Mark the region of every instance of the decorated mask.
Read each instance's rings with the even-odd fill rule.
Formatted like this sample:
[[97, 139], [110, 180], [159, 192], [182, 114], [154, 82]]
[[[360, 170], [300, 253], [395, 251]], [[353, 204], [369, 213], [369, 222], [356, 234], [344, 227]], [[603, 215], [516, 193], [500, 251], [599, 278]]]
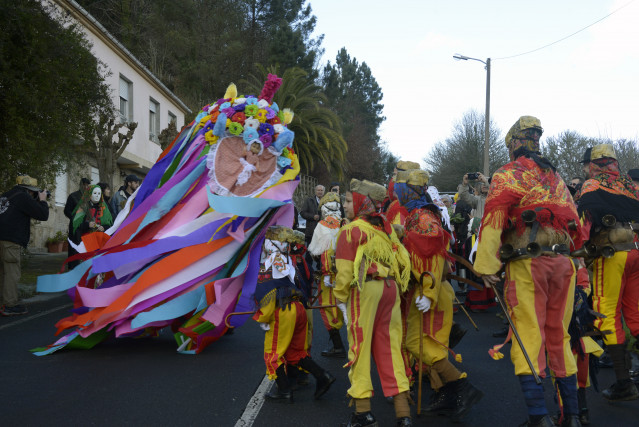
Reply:
[[96, 204], [100, 202], [102, 194], [102, 191], [100, 187], [95, 187], [97, 188], [94, 188], [91, 194], [91, 201]]

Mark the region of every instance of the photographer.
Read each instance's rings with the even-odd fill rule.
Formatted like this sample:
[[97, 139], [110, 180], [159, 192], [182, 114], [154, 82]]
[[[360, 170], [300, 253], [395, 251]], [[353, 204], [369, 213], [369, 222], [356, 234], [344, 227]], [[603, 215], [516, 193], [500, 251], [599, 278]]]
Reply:
[[42, 221], [47, 221], [49, 214], [49, 209], [46, 200], [49, 191], [39, 189], [36, 179], [25, 175], [17, 178], [17, 185], [10, 190], [0, 196], [0, 257], [2, 261], [0, 272], [0, 313], [4, 316], [9, 316], [27, 314], [27, 309], [22, 305], [18, 304], [19, 300], [17, 286], [21, 274], [20, 259], [20, 246], [26, 248], [30, 238], [30, 218]]
[[[474, 217], [482, 218], [484, 213], [484, 208], [489, 188], [489, 183], [488, 178], [479, 172], [474, 173], [468, 173], [463, 176], [462, 182], [458, 187], [459, 201], [466, 203], [473, 208], [472, 215]], [[474, 190], [479, 190], [479, 195], [473, 194], [470, 189], [469, 181], [475, 181], [480, 183], [480, 188]]]

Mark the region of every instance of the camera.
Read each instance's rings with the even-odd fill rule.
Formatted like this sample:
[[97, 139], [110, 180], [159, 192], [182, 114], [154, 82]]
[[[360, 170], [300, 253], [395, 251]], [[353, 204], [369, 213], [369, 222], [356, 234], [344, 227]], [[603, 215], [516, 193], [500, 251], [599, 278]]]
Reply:
[[473, 173], [469, 173], [467, 174], [468, 180], [475, 180], [479, 179], [479, 173], [475, 172]]
[[46, 199], [50, 201], [51, 195], [50, 191], [44, 189], [40, 189], [39, 192], [34, 194], [33, 195], [34, 199], [38, 200], [38, 194], [40, 192], [46, 192]]

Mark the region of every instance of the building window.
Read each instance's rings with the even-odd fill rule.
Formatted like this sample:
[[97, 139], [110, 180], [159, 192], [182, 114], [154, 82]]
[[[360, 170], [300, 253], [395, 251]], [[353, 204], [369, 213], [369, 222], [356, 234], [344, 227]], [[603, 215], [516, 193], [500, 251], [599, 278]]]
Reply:
[[133, 121], [133, 99], [132, 82], [121, 75], [120, 76], [119, 92], [120, 102], [120, 120], [123, 122], [128, 123]]
[[174, 114], [170, 111], [168, 111], [168, 123], [169, 123], [173, 122], [176, 126], [177, 128], [177, 118], [175, 114]]
[[56, 206], [65, 206], [68, 195], [68, 177], [66, 171], [61, 174], [56, 176], [55, 193], [55, 202]]
[[152, 98], [150, 98], [149, 107], [149, 139], [154, 142], [159, 144], [160, 122], [160, 107], [159, 103]]

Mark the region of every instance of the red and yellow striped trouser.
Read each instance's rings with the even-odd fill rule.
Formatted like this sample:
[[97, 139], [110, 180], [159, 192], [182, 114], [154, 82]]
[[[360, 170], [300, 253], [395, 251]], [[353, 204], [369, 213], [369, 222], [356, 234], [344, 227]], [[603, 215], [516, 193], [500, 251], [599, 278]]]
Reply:
[[266, 372], [270, 379], [276, 379], [276, 369], [284, 363], [288, 364], [295, 365], [303, 358], [309, 355], [308, 351], [307, 332], [307, 315], [303, 305], [298, 301], [291, 303], [290, 308], [283, 309], [278, 307], [274, 313], [273, 320], [269, 323], [270, 329], [266, 331], [264, 343], [264, 358], [266, 366]]
[[349, 348], [349, 361], [346, 366], [350, 366], [349, 377], [351, 385], [347, 392], [350, 397], [358, 399], [369, 398], [373, 395], [373, 388], [370, 375], [371, 369], [371, 354], [375, 361], [383, 390], [384, 396], [393, 396], [410, 389], [401, 352], [402, 329], [399, 292], [397, 286], [393, 280], [369, 280], [362, 284], [361, 290], [357, 287], [351, 287], [347, 304], [349, 316], [348, 334]]
[[[437, 303], [429, 309], [423, 316], [423, 331], [424, 335], [423, 346], [422, 362], [429, 365], [448, 357], [448, 350], [440, 344], [448, 345], [450, 331], [452, 327], [453, 317], [453, 307], [454, 291], [451, 285], [447, 281], [441, 282]], [[419, 359], [420, 312], [415, 305], [415, 292], [413, 288], [410, 292], [409, 298], [411, 302], [408, 315], [407, 326], [406, 347], [415, 360]], [[439, 343], [435, 342], [431, 337], [434, 337]]]
[[[536, 258], [521, 259], [509, 262], [506, 267], [506, 275], [504, 291], [506, 303], [513, 321], [535, 370], [540, 377], [545, 377], [546, 362], [558, 378], [565, 377], [576, 374], [576, 364], [571, 350], [568, 329], [574, 307], [575, 268], [570, 259], [563, 256], [541, 256]], [[517, 341], [513, 339], [511, 353], [511, 359], [514, 365], [516, 375], [532, 375], [532, 372]]]
[[[334, 329], [340, 329], [343, 325], [343, 316], [341, 311], [336, 307], [325, 309], [320, 309], [321, 316], [324, 324], [327, 330]], [[332, 287], [325, 286], [323, 282], [320, 282], [320, 293], [318, 299], [320, 305], [337, 305], [337, 300], [334, 296]]]
[[593, 264], [593, 309], [598, 312], [604, 314], [607, 318], [597, 318], [594, 325], [601, 330], [611, 330], [612, 334], [603, 335], [604, 343], [609, 344], [622, 344], [625, 340], [625, 333], [622, 326], [622, 315], [633, 336], [637, 336], [639, 332], [639, 250], [617, 252], [610, 258], [598, 257]]

